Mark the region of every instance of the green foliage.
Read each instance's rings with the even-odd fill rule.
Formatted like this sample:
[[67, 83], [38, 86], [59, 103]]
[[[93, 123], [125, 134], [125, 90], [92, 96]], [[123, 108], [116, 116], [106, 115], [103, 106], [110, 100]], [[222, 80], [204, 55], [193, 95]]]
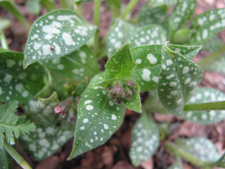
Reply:
[[[30, 31], [25, 48], [24, 54], [9, 51], [4, 31], [9, 25], [8, 20], [1, 20], [0, 30], [2, 49], [0, 46], [0, 101], [10, 103], [0, 105], [0, 148], [7, 142], [14, 144], [14, 139], [31, 131], [29, 135], [23, 136], [20, 140], [25, 150], [37, 160], [45, 159], [54, 153], [74, 135], [74, 142], [72, 151], [68, 159], [71, 159], [103, 144], [113, 135], [123, 122], [125, 110], [126, 108], [140, 113], [144, 110], [134, 126], [132, 133], [132, 144], [129, 154], [133, 165], [138, 166], [142, 162], [151, 158], [159, 145], [160, 139], [164, 139], [171, 132], [166, 128], [172, 128], [169, 123], [156, 124], [151, 113], [161, 113], [173, 115], [200, 124], [210, 124], [218, 122], [225, 118], [224, 94], [214, 89], [202, 88], [195, 90], [202, 77], [202, 69], [191, 60], [202, 49], [200, 45], [192, 45], [204, 43], [203, 50], [212, 54], [198, 63], [205, 70], [215, 70], [225, 74], [224, 43], [215, 36], [220, 31], [225, 28], [225, 9], [214, 9], [192, 18], [195, 11], [197, 0], [152, 0], [145, 5], [131, 22], [128, 14], [139, 0], [131, 0], [119, 17], [121, 5], [120, 0], [107, 0], [108, 7], [112, 10], [112, 24], [106, 37], [99, 38], [99, 27], [100, 0], [94, 1], [94, 22], [96, 26], [83, 19], [80, 15], [82, 11], [82, 3], [94, 0], [60, 0], [61, 6], [71, 10], [55, 10], [44, 15], [35, 21]], [[168, 141], [164, 144], [174, 155], [176, 161], [170, 168], [183, 168], [180, 157], [198, 166], [207, 167], [224, 167], [224, 156], [220, 156], [214, 144], [209, 140], [202, 138], [193, 138], [189, 139], [179, 139], [174, 143]], [[49, 11], [55, 9], [54, 0], [27, 0], [27, 5], [32, 12], [38, 14], [42, 6]], [[29, 25], [11, 0], [0, 1], [0, 5], [8, 10], [17, 17], [22, 24], [29, 30]], [[31, 130], [35, 127], [33, 123], [25, 122], [25, 116], [18, 116], [14, 115], [19, 101], [24, 112], [31, 121], [36, 123], [37, 129]], [[100, 68], [97, 60], [106, 56], [109, 58], [107, 62], [103, 59], [99, 61], [103, 70], [102, 63], [106, 62], [104, 73], [100, 73]], [[144, 92], [142, 101], [140, 95], [140, 91]], [[169, 9], [174, 6], [173, 10]]]
[[30, 132], [31, 133], [27, 135], [20, 138], [20, 141], [26, 151], [32, 154], [33, 158], [37, 160], [41, 160], [46, 158], [50, 156], [54, 153], [73, 136], [73, 132], [71, 131], [61, 129], [56, 127], [56, 126], [48, 124], [49, 123], [42, 124], [37, 123], [35, 129]]
[[12, 52], [8, 51], [4, 51], [0, 53], [1, 60], [0, 61], [0, 79], [2, 79], [0, 82], [0, 101], [2, 101], [6, 102], [12, 100], [16, 100], [20, 102], [21, 103], [27, 102], [28, 101], [38, 93], [45, 85], [44, 81], [44, 77], [43, 75], [45, 74], [44, 67], [42, 66], [38, 63], [31, 65], [28, 69], [24, 70], [22, 66], [23, 62], [23, 54], [21, 53]]
[[137, 166], [140, 165], [141, 162], [144, 161], [148, 160], [153, 154], [157, 148], [159, 144], [159, 133], [156, 125], [151, 117], [144, 112], [143, 112], [141, 116], [135, 124], [135, 125], [132, 130], [132, 143], [131, 148], [129, 154], [131, 158], [133, 165]]
[[162, 61], [161, 63], [162, 67], [158, 84], [158, 90], [159, 98], [162, 104], [167, 111], [172, 114], [176, 115], [180, 115], [182, 112], [184, 104], [189, 100], [193, 93], [195, 88], [200, 81], [202, 77], [202, 71], [200, 67], [192, 61], [188, 60], [185, 56], [178, 52], [174, 51], [169, 48], [169, 46], [165, 45], [162, 50]]
[[14, 102], [9, 102], [9, 104], [4, 104], [0, 105], [0, 148], [4, 147], [3, 146], [4, 140], [6, 140], [10, 145], [14, 145], [15, 143], [15, 138], [18, 139], [19, 137], [24, 135], [28, 133], [33, 129], [35, 128], [35, 127], [34, 123], [31, 123], [27, 121], [25, 121], [26, 116], [19, 116], [15, 115], [16, 110], [18, 107], [18, 102], [16, 101], [12, 101]]
[[30, 34], [27, 41], [24, 53], [24, 66], [25, 68], [29, 65], [37, 61], [57, 58], [68, 54], [72, 52], [80, 47], [89, 41], [94, 34], [96, 29], [96, 27], [92, 25], [80, 17], [80, 16], [73, 12], [68, 10], [56, 10], [45, 15], [36, 20], [31, 29]]
[[0, 24], [1, 22], [0, 29], [0, 34], [4, 32], [4, 30], [8, 28], [11, 24], [11, 21], [7, 19], [1, 18], [0, 19]]
[[125, 110], [125, 107], [122, 105], [117, 105], [109, 98], [107, 93], [104, 88], [101, 88], [98, 84], [104, 79], [104, 74], [99, 74], [93, 78], [87, 88], [83, 93], [79, 104], [78, 109], [76, 128], [74, 138], [74, 144], [73, 149], [68, 159], [74, 158], [75, 157], [104, 143], [110, 138], [119, 127], [122, 123]]

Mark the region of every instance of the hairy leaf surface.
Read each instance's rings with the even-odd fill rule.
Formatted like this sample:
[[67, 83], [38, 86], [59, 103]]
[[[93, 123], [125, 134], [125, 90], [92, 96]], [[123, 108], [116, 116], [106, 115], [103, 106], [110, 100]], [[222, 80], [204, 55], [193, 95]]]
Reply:
[[131, 48], [137, 46], [149, 45], [154, 44], [164, 44], [166, 41], [166, 33], [160, 26], [156, 25], [150, 25], [143, 28], [142, 28], [135, 33], [128, 41], [130, 44], [130, 46]]
[[194, 92], [194, 90], [197, 85], [200, 81], [202, 77], [202, 71], [200, 67], [196, 64], [178, 52], [174, 51], [173, 51], [168, 47], [170, 46], [164, 45], [162, 51], [162, 64], [161, 62], [162, 68], [160, 74], [160, 78], [158, 84], [158, 92], [159, 98], [164, 107], [168, 112], [172, 114], [177, 115], [181, 114], [184, 105], [190, 98]]
[[46, 124], [37, 124], [37, 127], [33, 130], [27, 135], [20, 138], [20, 141], [25, 150], [32, 155], [34, 159], [38, 160], [42, 160], [50, 156], [54, 153], [73, 136], [73, 132], [67, 130], [61, 129], [53, 125], [44, 123]]
[[131, 56], [129, 45], [128, 43], [127, 45], [125, 45], [110, 58], [105, 66], [106, 71], [105, 72], [105, 77], [106, 81], [108, 79], [116, 78], [118, 79], [128, 77], [132, 77], [133, 70], [136, 65], [133, 60]]
[[126, 22], [121, 20], [117, 20], [112, 28], [109, 32], [106, 42], [107, 52], [109, 58], [119, 50], [122, 46], [137, 30], [137, 28], [133, 25], [130, 24]]
[[24, 66], [25, 68], [29, 65], [37, 61], [57, 58], [68, 54], [72, 52], [80, 47], [89, 41], [96, 31], [96, 27], [84, 20], [76, 13], [68, 10], [56, 10], [43, 16], [36, 20], [31, 29], [30, 34], [27, 41], [25, 49]]
[[87, 76], [88, 78], [92, 78], [95, 74], [99, 73], [99, 67], [96, 58], [93, 53], [91, 49], [86, 45], [85, 45], [80, 48], [69, 54], [63, 57], [52, 59], [54, 60], [46, 60], [44, 63], [47, 68], [51, 71], [58, 75], [63, 76], [63, 77], [75, 80], [82, 80]]
[[29, 67], [28, 69], [24, 70], [22, 66], [23, 62], [23, 55], [22, 53], [10, 52], [4, 52], [4, 51], [0, 53], [1, 60], [0, 61], [0, 100], [6, 102], [10, 100], [17, 100], [21, 103], [27, 102], [29, 100], [42, 89], [45, 85], [44, 80], [44, 67], [37, 63]]
[[194, 29], [195, 33], [192, 37], [190, 41], [190, 44], [200, 44], [208, 39], [212, 37], [218, 33], [223, 29], [225, 28], [225, 8], [220, 8], [222, 9], [215, 9], [207, 11], [201, 14], [194, 18], [191, 22], [191, 28]]
[[78, 117], [75, 130], [74, 141], [73, 149], [68, 159], [74, 158], [75, 157], [104, 143], [110, 138], [119, 127], [122, 123], [125, 110], [125, 107], [122, 105], [115, 105], [113, 101], [109, 98], [107, 93], [104, 88], [100, 87], [99, 84], [104, 79], [104, 74], [99, 74], [92, 79], [89, 85], [82, 95], [78, 108], [78, 113], [77, 117]]
[[133, 165], [137, 166], [141, 164], [140, 163], [149, 159], [153, 154], [157, 148], [159, 144], [159, 133], [158, 129], [156, 125], [150, 116], [143, 112], [141, 116], [135, 124], [132, 130], [132, 143], [129, 155], [132, 161]]

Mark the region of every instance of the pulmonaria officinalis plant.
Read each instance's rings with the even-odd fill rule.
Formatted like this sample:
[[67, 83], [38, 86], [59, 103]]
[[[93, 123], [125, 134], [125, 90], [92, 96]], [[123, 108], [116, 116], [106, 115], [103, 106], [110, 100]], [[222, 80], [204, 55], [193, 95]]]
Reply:
[[[30, 154], [35, 160], [42, 160], [52, 155], [65, 143], [74, 136], [73, 148], [68, 160], [97, 147], [105, 143], [115, 133], [122, 123], [126, 108], [141, 113], [132, 130], [132, 143], [129, 155], [133, 165], [137, 166], [151, 157], [159, 146], [160, 142], [164, 140], [163, 145], [176, 157], [176, 162], [169, 168], [182, 168], [181, 157], [198, 167], [225, 167], [225, 155], [220, 155], [215, 146], [210, 140], [201, 137], [185, 139], [177, 138], [175, 142], [167, 140], [168, 132], [151, 117], [153, 113], [170, 114], [199, 124], [212, 124], [225, 119], [225, 94], [215, 89], [203, 88], [195, 88], [201, 80], [205, 70], [211, 70], [225, 73], [224, 65], [225, 61], [224, 56], [225, 46], [216, 35], [225, 28], [225, 8], [206, 11], [198, 16], [194, 16], [197, 0], [151, 0], [143, 7], [134, 19], [130, 19], [128, 15], [139, 0], [131, 0], [122, 12], [120, 0], [106, 0], [107, 4], [112, 11], [113, 16], [111, 28], [104, 39], [99, 39], [100, 8], [102, 0], [94, 0], [94, 25], [83, 19], [81, 15], [83, 0], [77, 0], [69, 2], [60, 1], [63, 9], [53, 10], [55, 5], [52, 1], [27, 1], [28, 8], [32, 10], [34, 4], [37, 8], [32, 12], [39, 13], [41, 8], [40, 4], [50, 11], [36, 20], [31, 27], [11, 0], [0, 1], [0, 5], [13, 14], [24, 26], [30, 32], [23, 53], [14, 52], [9, 50], [5, 36], [3, 31], [10, 25], [10, 21], [6, 19], [1, 19], [0, 32], [1, 36], [0, 61], [0, 99], [1, 103], [0, 108], [0, 159], [7, 158], [5, 150], [24, 168], [31, 168], [12, 146], [17, 138], [26, 152]], [[201, 50], [211, 52], [209, 56], [204, 58], [197, 63], [193, 62], [193, 57]], [[104, 57], [108, 57], [104, 72], [101, 72], [97, 61]], [[19, 104], [19, 113], [23, 112], [31, 122], [25, 122], [25, 116], [18, 116], [14, 114]], [[142, 92], [148, 92], [148, 98], [141, 103]], [[167, 13], [171, 6], [175, 6], [170, 16]], [[1, 165], [7, 168], [8, 163], [5, 159]]]

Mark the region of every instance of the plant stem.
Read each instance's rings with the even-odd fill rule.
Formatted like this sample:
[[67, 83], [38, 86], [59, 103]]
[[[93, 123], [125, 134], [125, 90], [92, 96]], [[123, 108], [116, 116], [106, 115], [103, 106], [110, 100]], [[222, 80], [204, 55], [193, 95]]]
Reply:
[[[97, 27], [99, 27], [100, 19], [100, 14], [101, 0], [94, 0], [94, 22]], [[96, 31], [94, 38], [94, 53], [96, 54], [98, 53], [99, 45], [99, 29], [97, 30]]]
[[205, 162], [198, 159], [193, 156], [185, 151], [181, 148], [175, 144], [171, 142], [168, 142], [165, 144], [168, 149], [173, 151], [174, 150], [183, 158], [193, 164], [199, 167], [207, 166], [211, 166], [209, 165], [213, 163], [209, 162]]
[[185, 111], [191, 111], [202, 110], [200, 111], [207, 110], [205, 111], [210, 110], [225, 110], [225, 101], [217, 101], [219, 102], [215, 102], [201, 103], [193, 104], [185, 105], [184, 108]]
[[31, 167], [24, 159], [13, 147], [8, 144], [9, 143], [4, 142], [3, 146], [5, 149], [20, 166], [25, 169], [32, 169]]
[[3, 32], [0, 36], [2, 48], [7, 49], [9, 49], [6, 38]]
[[120, 17], [121, 19], [125, 19], [127, 15], [139, 1], [140, 0], [131, 0], [124, 10]]
[[197, 64], [202, 67], [202, 65], [203, 67], [205, 63], [208, 63], [213, 60], [220, 55], [225, 52], [225, 45], [217, 52], [215, 52], [208, 56], [199, 61]]

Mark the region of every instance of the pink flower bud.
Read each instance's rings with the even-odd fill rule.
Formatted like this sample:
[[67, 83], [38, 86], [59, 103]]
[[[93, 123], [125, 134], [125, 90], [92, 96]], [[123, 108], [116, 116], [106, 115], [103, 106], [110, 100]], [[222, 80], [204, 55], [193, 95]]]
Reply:
[[123, 97], [123, 88], [122, 83], [118, 80], [114, 82], [112, 87], [112, 91], [117, 95], [119, 96], [117, 97]]
[[128, 100], [130, 100], [132, 96], [132, 92], [129, 88], [125, 88], [124, 91], [125, 95], [125, 99]]
[[63, 110], [61, 106], [57, 106], [54, 108], [55, 114], [59, 114], [63, 112]]

